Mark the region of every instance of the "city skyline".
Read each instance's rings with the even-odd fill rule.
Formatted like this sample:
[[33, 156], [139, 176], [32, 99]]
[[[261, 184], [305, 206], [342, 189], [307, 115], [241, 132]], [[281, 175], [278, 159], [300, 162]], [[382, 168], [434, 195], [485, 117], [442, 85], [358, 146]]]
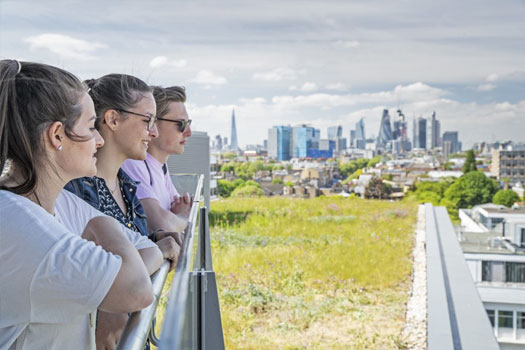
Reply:
[[195, 130], [206, 131], [212, 138], [217, 134], [230, 135], [231, 111], [235, 108], [238, 145], [262, 143], [272, 125], [309, 124], [321, 130], [325, 139], [327, 126], [342, 125], [345, 138], [363, 116], [368, 137], [378, 135], [383, 110], [388, 109], [392, 117], [399, 107], [406, 116], [408, 135], [412, 135], [413, 119], [430, 117], [434, 110], [441, 123], [441, 131], [458, 131], [465, 149], [475, 142], [504, 140], [525, 141], [525, 22], [525, 1], [507, 0], [498, 3], [473, 1], [441, 3], [409, 1], [394, 3], [379, 0], [360, 3], [349, 3], [342, 1], [269, 1], [258, 5], [228, 0], [219, 4], [209, 1], [186, 2], [175, 5], [168, 1], [157, 1], [154, 6], [143, 2], [107, 3], [96, 0], [88, 3], [59, 1], [37, 3], [23, 1], [0, 1], [0, 57], [42, 62], [62, 67], [85, 79], [115, 72], [133, 74], [152, 84], [185, 86], [188, 94], [187, 108]]

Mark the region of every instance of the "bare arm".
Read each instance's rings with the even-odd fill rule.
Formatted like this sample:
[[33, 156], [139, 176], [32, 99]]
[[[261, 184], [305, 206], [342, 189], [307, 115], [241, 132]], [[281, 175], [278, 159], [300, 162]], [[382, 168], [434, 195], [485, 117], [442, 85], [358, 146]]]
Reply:
[[83, 232], [82, 237], [99, 245], [107, 251], [120, 256], [122, 260], [120, 269], [111, 287], [103, 300], [99, 306], [99, 309], [109, 312], [133, 312], [144, 308], [150, 305], [153, 300], [153, 294], [152, 287], [149, 275], [141, 257], [136, 249], [129, 241], [124, 234], [120, 224], [114, 219], [110, 217], [100, 216], [90, 220]]
[[160, 207], [159, 203], [156, 199], [148, 198], [143, 198], [141, 202], [145, 210], [147, 216], [147, 220], [148, 230], [151, 232], [161, 229], [167, 231], [179, 232], [183, 232], [187, 224], [187, 216], [186, 218], [182, 215], [178, 215], [168, 210], [164, 209]]
[[163, 254], [158, 247], [151, 247], [149, 248], [142, 249], [138, 251], [138, 252], [142, 259], [144, 264], [145, 265], [149, 275], [153, 274], [153, 273], [159, 269], [162, 264], [163, 260]]

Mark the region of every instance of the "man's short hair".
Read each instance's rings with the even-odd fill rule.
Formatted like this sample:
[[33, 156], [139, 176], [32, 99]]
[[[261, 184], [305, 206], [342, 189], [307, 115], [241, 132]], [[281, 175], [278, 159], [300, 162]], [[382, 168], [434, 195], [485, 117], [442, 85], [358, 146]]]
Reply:
[[167, 113], [169, 104], [172, 102], [177, 102], [186, 103], [186, 93], [184, 87], [177, 86], [173, 86], [164, 88], [159, 86], [152, 86], [153, 91], [153, 95], [155, 99], [157, 109], [156, 116], [161, 118]]

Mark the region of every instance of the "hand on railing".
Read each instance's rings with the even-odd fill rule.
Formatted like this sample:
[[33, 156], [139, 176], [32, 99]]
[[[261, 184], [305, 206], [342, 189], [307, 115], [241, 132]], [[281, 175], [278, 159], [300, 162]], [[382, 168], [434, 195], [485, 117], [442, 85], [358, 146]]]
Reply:
[[170, 271], [174, 269], [176, 265], [181, 251], [182, 241], [179, 233], [173, 232], [158, 232], [157, 237], [162, 234], [163, 237], [157, 240], [157, 244], [162, 253], [164, 258], [170, 260]]
[[193, 203], [193, 196], [186, 192], [183, 196], [174, 196], [173, 200], [171, 204], [171, 209], [170, 207], [171, 212], [180, 217], [188, 220], [190, 214], [192, 209]]

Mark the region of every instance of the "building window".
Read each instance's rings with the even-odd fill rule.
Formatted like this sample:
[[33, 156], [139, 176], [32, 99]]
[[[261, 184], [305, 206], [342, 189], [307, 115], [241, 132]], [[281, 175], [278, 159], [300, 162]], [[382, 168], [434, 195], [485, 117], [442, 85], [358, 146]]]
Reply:
[[513, 311], [504, 311], [500, 310], [498, 313], [498, 326], [501, 328], [513, 328]]
[[517, 312], [517, 328], [520, 329], [524, 329], [525, 331], [525, 312]]
[[521, 283], [525, 283], [525, 263], [508, 262], [486, 261], [482, 261], [482, 281], [491, 282]]
[[506, 262], [505, 265], [505, 282], [516, 283], [525, 283], [525, 263]]
[[493, 328], [495, 325], [495, 311], [490, 309], [487, 309], [486, 311], [489, 319], [492, 326]]

